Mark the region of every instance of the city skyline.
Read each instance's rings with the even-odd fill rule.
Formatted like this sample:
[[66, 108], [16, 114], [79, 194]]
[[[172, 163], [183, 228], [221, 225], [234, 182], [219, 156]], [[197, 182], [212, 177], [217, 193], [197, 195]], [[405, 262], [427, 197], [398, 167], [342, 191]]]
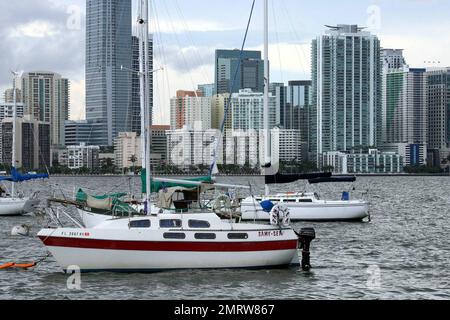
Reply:
[[[310, 52], [311, 40], [324, 31], [324, 24], [355, 23], [365, 26], [380, 38], [382, 47], [404, 49], [404, 54], [411, 67], [450, 66], [449, 40], [440, 36], [449, 24], [443, 9], [450, 6], [442, 1], [345, 1], [338, 4], [322, 1], [312, 4], [302, 1], [283, 0], [271, 4], [271, 82], [286, 82], [290, 80], [310, 79]], [[175, 96], [177, 89], [195, 90], [197, 84], [214, 83], [214, 50], [240, 47], [251, 1], [233, 6], [233, 15], [223, 15], [229, 5], [224, 1], [216, 1], [213, 8], [205, 7], [205, 2], [200, 0], [191, 1], [187, 4], [172, 0], [166, 3], [158, 0], [152, 3], [152, 32], [156, 30], [154, 20], [156, 11], [160, 33], [155, 34], [155, 67], [165, 65], [166, 71], [155, 75], [155, 123], [169, 123], [170, 98]], [[17, 4], [2, 3], [0, 7], [6, 18], [0, 22], [3, 51], [7, 57], [0, 64], [0, 88], [2, 92], [11, 87], [9, 69], [22, 69], [26, 71], [45, 70], [56, 72], [71, 80], [71, 119], [84, 119], [84, 84], [85, 0], [49, 0], [39, 2], [23, 1]], [[257, 2], [246, 48], [252, 50], [262, 50], [261, 21], [261, 4]], [[161, 59], [161, 38], [164, 45], [164, 63]], [[440, 61], [441, 64], [424, 64], [424, 61]], [[346, 10], [347, 6], [352, 4], [352, 10]], [[333, 17], [327, 16], [330, 11], [334, 12]], [[39, 49], [40, 55], [32, 54]], [[188, 33], [180, 30], [189, 29]], [[81, 18], [78, 24], [78, 13]], [[176, 54], [181, 50], [183, 55]]]

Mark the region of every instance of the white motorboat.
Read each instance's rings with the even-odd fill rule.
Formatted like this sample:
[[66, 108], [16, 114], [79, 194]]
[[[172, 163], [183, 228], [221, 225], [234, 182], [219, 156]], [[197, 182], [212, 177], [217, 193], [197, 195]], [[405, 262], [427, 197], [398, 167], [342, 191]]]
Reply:
[[122, 218], [105, 221], [93, 228], [80, 229], [74, 228], [42, 229], [38, 236], [62, 268], [66, 270], [71, 266], [78, 266], [82, 272], [98, 271], [127, 272], [145, 272], [180, 269], [239, 268], [260, 268], [283, 267], [299, 263], [298, 254], [298, 238], [293, 229], [287, 226], [260, 224], [262, 225], [237, 223], [221, 219], [213, 213], [195, 214], [158, 214], [146, 217]]
[[323, 200], [315, 193], [288, 193], [259, 197], [249, 197], [242, 201], [241, 206], [242, 220], [269, 220], [271, 215], [267, 212], [267, 208], [263, 208], [264, 203], [281, 204], [289, 209], [291, 220], [302, 221], [360, 221], [368, 217], [369, 213], [369, 207], [367, 202], [362, 200]]

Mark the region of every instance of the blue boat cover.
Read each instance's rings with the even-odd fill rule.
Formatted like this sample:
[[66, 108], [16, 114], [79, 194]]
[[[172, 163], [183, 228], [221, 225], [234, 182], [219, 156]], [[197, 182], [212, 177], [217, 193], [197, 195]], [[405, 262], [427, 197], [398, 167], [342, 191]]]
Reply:
[[274, 204], [269, 200], [264, 200], [266, 201], [262, 201], [260, 204], [263, 209], [263, 211], [270, 213], [274, 206]]
[[14, 166], [11, 171], [11, 176], [0, 176], [0, 181], [20, 182], [32, 180], [41, 179], [46, 179], [50, 178], [48, 174], [20, 174]]

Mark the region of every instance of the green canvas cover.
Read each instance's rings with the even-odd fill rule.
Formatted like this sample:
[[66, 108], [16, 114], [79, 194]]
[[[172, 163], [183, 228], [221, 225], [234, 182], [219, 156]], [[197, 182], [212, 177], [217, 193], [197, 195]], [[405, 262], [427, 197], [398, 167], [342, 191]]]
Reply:
[[[91, 196], [94, 198], [101, 200], [109, 198], [118, 199], [122, 198], [128, 194], [126, 193], [115, 193], [113, 194], [108, 194], [96, 196]], [[77, 193], [75, 199], [76, 201], [81, 202], [86, 202], [88, 195], [85, 191], [80, 188]]]
[[[129, 205], [119, 200], [121, 198], [127, 195], [127, 193], [115, 193], [113, 194], [108, 194], [97, 196], [92, 196], [93, 198], [101, 200], [108, 199], [108, 198], [112, 199], [112, 212], [116, 215], [120, 215], [137, 214], [137, 211]], [[76, 202], [86, 203], [88, 196], [89, 195], [80, 188], [76, 195]]]
[[[208, 176], [204, 177], [202, 177], [187, 179], [183, 179], [187, 182], [182, 184], [178, 183], [160, 182], [151, 180], [151, 192], [153, 193], [157, 193], [161, 190], [168, 188], [180, 187], [189, 188], [195, 188], [199, 186], [193, 184], [189, 184], [189, 182], [196, 182], [213, 183], [212, 177]], [[142, 193], [146, 193], [146, 171], [144, 168], [141, 172]]]

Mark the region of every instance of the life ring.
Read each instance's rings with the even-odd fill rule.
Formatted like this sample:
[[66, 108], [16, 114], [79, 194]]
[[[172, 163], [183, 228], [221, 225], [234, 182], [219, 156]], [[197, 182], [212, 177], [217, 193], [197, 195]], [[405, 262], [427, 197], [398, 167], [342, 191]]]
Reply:
[[271, 225], [285, 226], [289, 226], [290, 224], [290, 213], [289, 209], [285, 206], [281, 205], [275, 205], [272, 209], [270, 213], [270, 221]]
[[212, 205], [212, 210], [216, 213], [230, 213], [230, 212], [232, 209], [232, 203], [230, 197], [229, 197], [225, 195], [219, 195], [214, 201]]

